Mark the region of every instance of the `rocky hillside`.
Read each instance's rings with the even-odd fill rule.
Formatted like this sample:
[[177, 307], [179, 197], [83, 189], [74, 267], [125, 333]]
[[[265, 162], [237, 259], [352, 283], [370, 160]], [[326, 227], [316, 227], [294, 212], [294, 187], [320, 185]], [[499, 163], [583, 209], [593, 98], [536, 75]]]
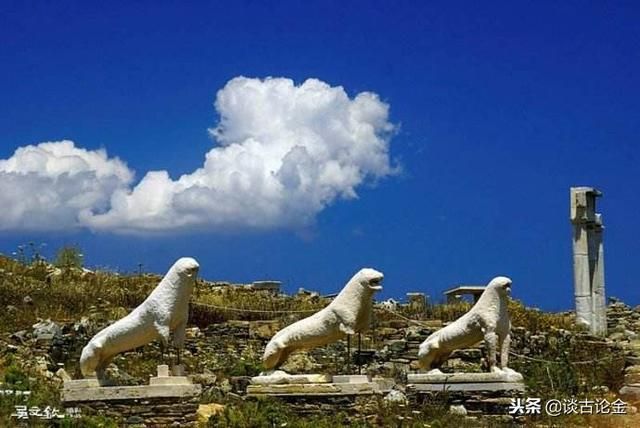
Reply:
[[[58, 391], [64, 379], [80, 377], [78, 362], [81, 349], [97, 331], [126, 314], [141, 302], [159, 281], [157, 275], [123, 275], [74, 269], [55, 269], [43, 262], [26, 264], [0, 256], [0, 380], [3, 390], [29, 391], [29, 395], [0, 394], [0, 426], [12, 426], [16, 421], [11, 415], [18, 403], [62, 409]], [[303, 417], [295, 413], [285, 418], [289, 411], [279, 403], [253, 403], [245, 399], [244, 392], [249, 377], [261, 371], [260, 358], [266, 342], [278, 329], [325, 306], [329, 301], [311, 292], [293, 296], [275, 295], [270, 292], [199, 280], [193, 297], [184, 360], [188, 374], [204, 386], [202, 405], [217, 406], [210, 424], [236, 426], [260, 426], [263, 417], [267, 427], [274, 421], [273, 411], [290, 426], [335, 425], [344, 422], [377, 425], [400, 420], [408, 426], [428, 424], [434, 419], [442, 420], [453, 417], [438, 410], [437, 405], [417, 411], [402, 406], [382, 411], [378, 407], [345, 412], [311, 412]], [[609, 306], [609, 338], [598, 338], [574, 329], [572, 314], [549, 314], [526, 308], [518, 302], [512, 302], [511, 309], [513, 324], [512, 367], [524, 374], [528, 396], [549, 397], [616, 396], [622, 388], [629, 400], [639, 400], [634, 384], [640, 383], [640, 308], [633, 309], [614, 299]], [[468, 310], [467, 304], [429, 306], [418, 310], [401, 305], [391, 311], [377, 306], [371, 330], [364, 336], [292, 356], [284, 369], [292, 372], [345, 374], [359, 371], [397, 379], [400, 393], [408, 372], [416, 371], [417, 346], [431, 333]], [[116, 357], [109, 370], [109, 376], [121, 384], [145, 384], [157, 365], [172, 357], [154, 343]], [[456, 351], [443, 370], [479, 371], [483, 365], [484, 347]], [[86, 416], [81, 419], [61, 420], [79, 426], [115, 426], [108, 416]]]

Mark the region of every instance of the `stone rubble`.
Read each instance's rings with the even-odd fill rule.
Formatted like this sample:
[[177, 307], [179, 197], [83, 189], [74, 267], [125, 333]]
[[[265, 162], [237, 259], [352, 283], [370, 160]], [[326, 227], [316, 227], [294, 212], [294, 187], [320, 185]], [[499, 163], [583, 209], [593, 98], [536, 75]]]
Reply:
[[[242, 401], [250, 377], [257, 374], [260, 365], [253, 366], [273, 332], [292, 320], [275, 320], [271, 321], [230, 321], [209, 325], [202, 328], [192, 327], [187, 330], [185, 358], [192, 364], [187, 371], [194, 382], [202, 384], [206, 395], [212, 399], [228, 400], [231, 395]], [[605, 339], [584, 333], [559, 329], [533, 334], [523, 328], [514, 328], [512, 348], [515, 353], [523, 355], [542, 355], [550, 349], [567, 349], [584, 342], [592, 355], [605, 355], [612, 352], [625, 358], [624, 378], [625, 384], [620, 391], [622, 398], [632, 403], [640, 403], [640, 307], [632, 308], [616, 299], [611, 299], [607, 311], [609, 336]], [[19, 353], [27, 348], [38, 371], [47, 378], [61, 382], [69, 376], [77, 378], [78, 374], [65, 365], [68, 361], [77, 361], [80, 350], [93, 333], [108, 323], [114, 308], [107, 302], [97, 302], [89, 316], [77, 321], [61, 322], [41, 320], [30, 329], [3, 335], [0, 339], [0, 348], [5, 352]], [[407, 374], [416, 372], [417, 353], [419, 344], [444, 323], [439, 320], [427, 320], [418, 324], [396, 319], [390, 320], [378, 319], [368, 333], [362, 336], [362, 352], [368, 359], [360, 368], [362, 373], [394, 378], [400, 388], [391, 394], [389, 400], [403, 393], [411, 403], [411, 392], [403, 389]], [[339, 342], [292, 356], [290, 373], [325, 373], [334, 374], [347, 372], [346, 341]], [[375, 399], [368, 400], [363, 397], [349, 400], [343, 397], [323, 400], [306, 399], [292, 404], [304, 414], [340, 408], [366, 415], [367, 406], [374, 407]], [[504, 414], [507, 397], [488, 394], [478, 394], [472, 397], [453, 397], [451, 404], [464, 406], [470, 417], [486, 414]], [[444, 367], [442, 371], [480, 371], [483, 366], [483, 345], [456, 351]], [[126, 414], [126, 418], [147, 420], [150, 415], [140, 403], [139, 407]], [[247, 363], [246, 371], [227, 376], [220, 373], [241, 362]], [[351, 356], [357, 355], [357, 338], [351, 337]], [[128, 378], [126, 384], [143, 384], [149, 379]], [[113, 372], [127, 378], [127, 374], [113, 365]], [[188, 407], [189, 415], [195, 415], [197, 403]], [[358, 367], [352, 362], [349, 373], [358, 373]], [[175, 413], [186, 412], [187, 407], [175, 409]], [[125, 408], [109, 408], [112, 414]], [[183, 418], [185, 424], [193, 422]], [[147, 345], [155, 350], [157, 345]], [[156, 414], [156, 418], [168, 418]], [[100, 411], [99, 405], [93, 410]]]
[[614, 297], [609, 298], [610, 303], [607, 309], [607, 326], [609, 333], [609, 339], [619, 344], [623, 347], [625, 356], [624, 385], [619, 392], [623, 399], [635, 404], [640, 404], [640, 306], [632, 308]]

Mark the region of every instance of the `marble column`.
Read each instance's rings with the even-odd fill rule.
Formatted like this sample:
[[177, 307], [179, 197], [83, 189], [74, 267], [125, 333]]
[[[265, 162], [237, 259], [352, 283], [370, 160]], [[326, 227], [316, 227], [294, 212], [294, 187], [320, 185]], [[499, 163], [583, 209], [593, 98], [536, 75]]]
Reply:
[[571, 203], [571, 221], [573, 225], [573, 252], [574, 274], [574, 286], [577, 323], [586, 326], [593, 335], [606, 335], [606, 314], [603, 245], [602, 237], [604, 228], [601, 214], [596, 213], [596, 198], [602, 196], [601, 192], [594, 188], [588, 187], [572, 187], [570, 191]]

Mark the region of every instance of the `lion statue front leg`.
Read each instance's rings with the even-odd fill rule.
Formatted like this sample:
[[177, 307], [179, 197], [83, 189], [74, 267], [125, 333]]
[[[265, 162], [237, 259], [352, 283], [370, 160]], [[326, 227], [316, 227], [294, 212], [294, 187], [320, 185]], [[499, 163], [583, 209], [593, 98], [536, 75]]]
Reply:
[[485, 332], [484, 339], [487, 349], [487, 360], [489, 371], [493, 373], [500, 373], [502, 372], [501, 368], [497, 364], [497, 357], [498, 335], [492, 330]]
[[505, 334], [499, 338], [500, 342], [500, 352], [501, 350], [500, 367], [503, 372], [510, 373], [516, 373], [515, 370], [508, 367], [510, 346], [511, 339], [509, 334]]

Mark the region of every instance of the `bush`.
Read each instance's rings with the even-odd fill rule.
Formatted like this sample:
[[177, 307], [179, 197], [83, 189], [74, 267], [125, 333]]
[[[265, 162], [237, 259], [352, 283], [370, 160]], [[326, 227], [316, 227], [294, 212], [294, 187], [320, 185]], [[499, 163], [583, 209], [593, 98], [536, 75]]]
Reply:
[[262, 363], [258, 360], [250, 360], [240, 359], [233, 365], [229, 371], [229, 376], [255, 376], [259, 375], [262, 369]]
[[80, 269], [83, 265], [83, 255], [79, 247], [70, 245], [66, 245], [68, 246], [64, 246], [58, 250], [56, 257], [55, 265], [60, 268], [70, 269], [71, 268], [76, 268]]
[[8, 389], [24, 391], [29, 390], [30, 385], [29, 376], [20, 368], [16, 364], [11, 364], [4, 370], [4, 383], [7, 388]]

